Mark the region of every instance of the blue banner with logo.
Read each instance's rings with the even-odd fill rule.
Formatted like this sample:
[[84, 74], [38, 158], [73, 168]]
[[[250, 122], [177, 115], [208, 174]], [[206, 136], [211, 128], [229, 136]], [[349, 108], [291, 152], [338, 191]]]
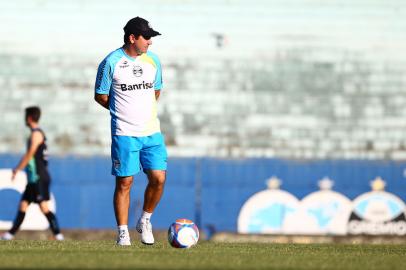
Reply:
[[[254, 194], [268, 190], [266, 181], [273, 176], [281, 180], [279, 191], [289, 193], [284, 195], [279, 194], [277, 198], [289, 197], [287, 204], [282, 203], [283, 199], [269, 209], [264, 209], [255, 219], [257, 223], [249, 226], [257, 230], [263, 227], [260, 216], [267, 216], [276, 212], [278, 217], [285, 216], [289, 219], [295, 218], [293, 214], [306, 218], [310, 225], [309, 233], [322, 230], [328, 232], [337, 226], [326, 222], [334, 209], [340, 209], [341, 216], [347, 213], [355, 222], [350, 230], [355, 233], [372, 225], [358, 222], [363, 221], [371, 221], [375, 209], [388, 208], [384, 221], [398, 222], [397, 227], [402, 226], [399, 210], [402, 205], [398, 202], [388, 202], [389, 206], [382, 206], [382, 199], [370, 199], [378, 208], [365, 206], [365, 200], [361, 200], [356, 208], [348, 210], [348, 204], [363, 194], [371, 191], [371, 182], [379, 176], [385, 181], [385, 192], [392, 194], [402, 202], [406, 200], [405, 175], [406, 163], [387, 161], [326, 160], [314, 161], [297, 161], [273, 159], [227, 159], [205, 158], [170, 158], [168, 166], [168, 175], [163, 198], [155, 212], [152, 219], [155, 228], [165, 229], [177, 218], [187, 218], [195, 221], [202, 229], [210, 231], [238, 231], [238, 219], [244, 205]], [[114, 186], [114, 179], [110, 174], [111, 162], [109, 157], [67, 157], [50, 157], [50, 170], [52, 178], [51, 190], [54, 197], [57, 214], [62, 228], [83, 228], [88, 229], [115, 228], [115, 222], [112, 201]], [[17, 189], [5, 188], [5, 184], [0, 189], [0, 222], [10, 222], [14, 217], [20, 195]], [[130, 219], [130, 226], [134, 226], [142, 207], [143, 194], [147, 181], [143, 173], [136, 175], [131, 194]], [[334, 184], [331, 190], [335, 194], [326, 197], [322, 193], [310, 199], [306, 197], [316, 192], [320, 192], [319, 181], [325, 178], [333, 179]], [[0, 155], [0, 169], [13, 168], [21, 157], [14, 155]], [[268, 232], [280, 232], [283, 221], [279, 219], [264, 225]], [[316, 207], [320, 200], [330, 207], [321, 210]], [[338, 225], [341, 221], [338, 217], [333, 223]], [[0, 182], [10, 181], [2, 177]], [[287, 231], [294, 232], [292, 225]]]

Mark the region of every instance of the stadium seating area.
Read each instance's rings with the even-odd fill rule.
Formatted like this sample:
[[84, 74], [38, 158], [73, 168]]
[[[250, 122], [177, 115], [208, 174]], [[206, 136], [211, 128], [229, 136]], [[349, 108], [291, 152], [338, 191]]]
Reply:
[[[160, 115], [161, 123], [171, 156], [257, 157], [273, 157], [299, 159], [406, 159], [406, 38], [405, 3], [399, 0], [383, 1], [303, 1], [230, 1], [176, 1], [154, 0], [138, 8], [131, 1], [109, 2], [75, 0], [66, 2], [61, 6], [51, 1], [33, 1], [21, 10], [20, 1], [0, 2], [0, 22], [12, 29], [0, 29], [5, 41], [0, 44], [0, 126], [0, 153], [17, 153], [23, 151], [26, 132], [23, 122], [23, 108], [37, 103], [44, 109], [43, 126], [47, 133], [52, 154], [100, 155], [109, 153], [109, 113], [93, 101], [93, 86], [98, 64], [107, 53], [120, 45], [122, 38], [121, 28], [128, 18], [138, 15], [147, 17], [154, 27], [163, 33], [162, 37], [157, 37], [151, 49], [160, 56], [164, 70], [164, 92], [160, 101]], [[32, 47], [26, 48], [18, 33], [28, 28]], [[98, 19], [114, 6], [118, 10], [107, 19]], [[30, 23], [38, 19], [38, 25]]]

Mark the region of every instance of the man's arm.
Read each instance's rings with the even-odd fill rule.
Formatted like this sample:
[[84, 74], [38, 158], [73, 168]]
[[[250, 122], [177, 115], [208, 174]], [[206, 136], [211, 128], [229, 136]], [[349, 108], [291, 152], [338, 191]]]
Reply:
[[12, 174], [12, 180], [14, 180], [17, 173], [19, 171], [25, 168], [34, 155], [38, 148], [41, 143], [43, 142], [44, 138], [43, 134], [39, 131], [33, 131], [31, 135], [31, 143], [29, 148], [25, 154], [23, 156], [17, 166], [13, 169]]
[[109, 95], [105, 94], [99, 94], [95, 93], [94, 100], [95, 98], [95, 101], [105, 108], [108, 109], [109, 109]]

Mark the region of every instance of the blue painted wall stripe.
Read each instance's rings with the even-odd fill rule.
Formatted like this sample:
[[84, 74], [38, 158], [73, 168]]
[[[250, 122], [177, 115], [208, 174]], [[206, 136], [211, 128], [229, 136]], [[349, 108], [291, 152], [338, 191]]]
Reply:
[[[221, 231], [236, 231], [237, 218], [241, 207], [247, 199], [255, 193], [266, 188], [265, 180], [272, 176], [276, 176], [284, 181], [281, 187], [301, 199], [308, 194], [318, 190], [317, 181], [326, 176], [336, 181], [333, 189], [352, 199], [363, 193], [371, 190], [370, 183], [376, 176], [381, 176], [387, 183], [386, 190], [406, 201], [406, 180], [404, 176], [406, 162], [350, 160], [297, 161], [273, 159], [242, 159], [190, 158], [170, 158], [168, 166], [168, 177], [163, 198], [153, 216], [154, 228], [165, 229], [177, 218], [200, 219], [202, 230], [211, 224]], [[112, 204], [112, 197], [114, 186], [114, 179], [110, 174], [110, 157], [80, 157], [68, 156], [66, 157], [51, 157], [50, 167], [53, 183], [51, 188], [56, 198], [60, 223], [63, 228], [116, 228]], [[143, 174], [137, 174], [131, 194], [130, 226], [134, 227], [142, 207], [143, 194], [147, 181]], [[2, 154], [0, 158], [0, 168], [12, 168], [19, 160], [19, 156]], [[15, 211], [18, 199], [11, 200], [8, 196], [0, 196], [0, 204], [8, 208], [3, 213]], [[196, 181], [201, 178], [200, 203], [196, 203]], [[201, 209], [195, 208], [201, 205]]]

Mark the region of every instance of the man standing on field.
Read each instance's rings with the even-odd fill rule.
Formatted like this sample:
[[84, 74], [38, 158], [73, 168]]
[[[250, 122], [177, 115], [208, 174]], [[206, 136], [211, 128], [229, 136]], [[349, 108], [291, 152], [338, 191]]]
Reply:
[[131, 245], [128, 229], [128, 214], [130, 202], [130, 191], [133, 181], [133, 176], [142, 169], [149, 179], [144, 196], [143, 213], [138, 222], [136, 228], [141, 235], [142, 243], [152, 245], [155, 241], [152, 233], [151, 216], [162, 195], [166, 177], [167, 159], [167, 154], [163, 136], [160, 131], [160, 124], [157, 115], [157, 103], [162, 87], [162, 74], [160, 61], [156, 55], [147, 50], [152, 43], [152, 37], [161, 34], [153, 29], [144, 18], [137, 17], [128, 21], [124, 28], [124, 45], [110, 53], [99, 65], [95, 85], [95, 101], [110, 111], [112, 143], [111, 147], [112, 167], [112, 173], [116, 178], [114, 197], [114, 208], [118, 230], [117, 245]]

